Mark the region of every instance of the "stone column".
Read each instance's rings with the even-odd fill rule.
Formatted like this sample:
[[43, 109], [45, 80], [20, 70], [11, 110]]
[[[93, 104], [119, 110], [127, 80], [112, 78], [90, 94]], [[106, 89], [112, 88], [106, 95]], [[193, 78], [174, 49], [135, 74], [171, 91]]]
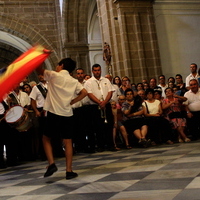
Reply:
[[102, 32], [102, 41], [106, 42], [110, 45], [112, 56], [112, 74], [121, 76], [128, 75], [133, 82], [140, 82], [144, 78], [156, 77], [161, 74], [161, 69], [159, 52], [154, 19], [152, 1], [150, 0], [112, 0], [114, 1], [106, 0], [97, 0], [99, 19], [100, 17], [100, 24]]
[[88, 7], [89, 1], [87, 0], [67, 0], [69, 1], [65, 1], [64, 7], [63, 18], [64, 23], [62, 25], [62, 29], [64, 32], [64, 34], [62, 34], [63, 52], [64, 56], [66, 57], [70, 57], [75, 60], [76, 60], [77, 64], [77, 67], [82, 67], [85, 71], [85, 73], [89, 73], [90, 69], [89, 58], [89, 52], [87, 34], [87, 27]]

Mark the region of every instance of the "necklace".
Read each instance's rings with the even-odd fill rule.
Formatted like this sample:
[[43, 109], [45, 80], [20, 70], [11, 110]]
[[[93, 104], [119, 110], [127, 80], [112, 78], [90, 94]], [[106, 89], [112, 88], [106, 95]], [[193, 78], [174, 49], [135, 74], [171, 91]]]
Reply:
[[100, 81], [96, 80], [97, 86], [98, 84], [98, 89], [100, 90], [101, 89], [100, 84], [101, 79]]

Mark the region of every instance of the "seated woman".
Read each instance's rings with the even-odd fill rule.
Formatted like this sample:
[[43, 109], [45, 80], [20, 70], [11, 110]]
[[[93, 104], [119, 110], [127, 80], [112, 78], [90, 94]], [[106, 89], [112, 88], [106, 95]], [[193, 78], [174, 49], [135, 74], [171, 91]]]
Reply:
[[139, 141], [138, 143], [144, 145], [145, 147], [151, 142], [146, 139], [146, 137], [148, 128], [145, 120], [143, 115], [144, 111], [142, 104], [142, 100], [140, 96], [136, 95], [134, 98], [134, 94], [132, 89], [127, 89], [125, 92], [126, 101], [124, 102], [122, 106], [122, 110], [127, 119], [124, 124], [128, 133], [133, 133], [135, 136]]
[[186, 124], [186, 120], [183, 115], [181, 111], [182, 111], [182, 102], [188, 99], [185, 99], [187, 98], [181, 96], [175, 95], [173, 89], [171, 88], [166, 88], [165, 91], [166, 97], [167, 98], [162, 101], [162, 107], [165, 118], [169, 120], [172, 126], [172, 128], [178, 131], [178, 141], [181, 142], [188, 142], [192, 141], [185, 135], [184, 131]]
[[133, 90], [135, 95], [137, 95], [137, 92], [135, 86], [132, 86], [130, 80], [127, 76], [123, 76], [125, 77], [122, 77], [121, 82], [120, 91], [122, 95], [124, 95], [126, 90], [127, 88], [128, 90], [128, 88]]
[[[117, 147], [116, 140], [117, 130], [119, 129], [122, 135], [125, 142], [126, 147], [127, 149], [131, 149], [132, 148], [129, 144], [128, 139], [128, 135], [126, 130], [123, 124], [124, 122], [123, 118], [123, 114], [120, 107], [119, 108], [120, 104], [118, 107], [115, 101], [112, 101], [111, 104], [112, 111], [114, 119], [113, 134], [113, 141], [115, 150], [119, 150], [121, 149]], [[120, 98], [124, 98], [125, 101], [125, 97], [121, 95], [121, 96], [118, 97]]]
[[143, 83], [137, 83], [136, 88], [137, 91], [144, 90], [144, 88]]
[[155, 90], [154, 93], [154, 99], [159, 100], [161, 102], [163, 100], [162, 93], [161, 91], [157, 90]]
[[146, 118], [148, 125], [148, 133], [153, 145], [155, 145], [158, 143], [160, 143], [165, 142], [169, 144], [173, 144], [172, 140], [171, 142], [172, 134], [172, 130], [169, 123], [166, 119], [162, 117], [162, 113], [161, 102], [153, 97], [155, 92], [153, 89], [147, 89], [146, 94], [147, 100], [142, 104], [144, 107], [144, 114], [146, 117]]

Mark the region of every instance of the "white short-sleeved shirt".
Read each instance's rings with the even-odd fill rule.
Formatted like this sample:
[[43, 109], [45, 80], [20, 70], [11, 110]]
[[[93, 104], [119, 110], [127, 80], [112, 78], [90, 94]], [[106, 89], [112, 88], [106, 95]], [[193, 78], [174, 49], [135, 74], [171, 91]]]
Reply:
[[[159, 113], [159, 109], [160, 101], [158, 100], [156, 100], [152, 103], [150, 103], [146, 101], [144, 102], [142, 104], [146, 109], [146, 105], [147, 104], [148, 109], [149, 113], [147, 114], [155, 114]], [[147, 103], [145, 105], [145, 102]]]
[[71, 76], [70, 76], [68, 71], [66, 70], [62, 70], [58, 72], [46, 70], [44, 72], [44, 79], [49, 82], [48, 83], [48, 91], [46, 99], [44, 105], [44, 110], [48, 111], [57, 115], [64, 116], [72, 116], [73, 114], [72, 107], [70, 103], [74, 97], [74, 93], [79, 94], [83, 87], [78, 81]]
[[[105, 100], [108, 94], [108, 92], [109, 92], [114, 90], [110, 82], [107, 78], [102, 77], [101, 76], [99, 80], [97, 80], [94, 76], [92, 77], [86, 81], [85, 85], [85, 89], [86, 89], [88, 93], [92, 93], [97, 99], [101, 100], [103, 95], [103, 97], [104, 101]], [[96, 104], [96, 103], [91, 100], [90, 99], [90, 103], [91, 105]]]
[[112, 95], [111, 100], [115, 100], [113, 101], [118, 102], [118, 96], [122, 95], [120, 91], [118, 86], [114, 84], [112, 84], [113, 88], [113, 90], [114, 90]]
[[31, 105], [30, 104], [30, 99], [27, 93], [23, 92], [24, 91], [19, 91], [18, 96], [14, 91], [12, 92], [11, 92], [15, 97], [18, 103], [18, 105], [22, 106], [23, 107]]
[[[90, 100], [88, 96], [84, 97], [81, 101], [79, 101], [71, 106], [74, 108], [78, 108], [81, 107], [85, 105], [88, 105]], [[82, 84], [83, 88], [86, 82], [86, 80], [85, 80], [80, 84]], [[77, 94], [74, 94], [74, 98], [77, 97]]]
[[184, 94], [184, 97], [188, 98], [187, 99], [187, 101], [183, 102], [184, 105], [188, 105], [188, 107], [190, 111], [195, 111], [193, 112], [198, 111], [200, 111], [200, 89], [196, 94], [194, 93], [190, 90]]
[[0, 115], [4, 114], [5, 110], [5, 109], [2, 103], [0, 103]]
[[36, 104], [37, 108], [40, 108], [44, 106], [44, 102], [45, 100], [42, 94], [38, 88], [37, 86], [34, 86], [29, 96], [30, 98], [36, 101]]
[[191, 74], [189, 74], [186, 78], [186, 87], [189, 87], [189, 81], [193, 79], [198, 79], [200, 77], [197, 73], [195, 77]]
[[161, 87], [162, 91], [162, 94], [161, 94], [163, 98], [166, 98], [165, 90], [168, 86], [167, 83], [164, 87], [159, 84], [158, 86]]

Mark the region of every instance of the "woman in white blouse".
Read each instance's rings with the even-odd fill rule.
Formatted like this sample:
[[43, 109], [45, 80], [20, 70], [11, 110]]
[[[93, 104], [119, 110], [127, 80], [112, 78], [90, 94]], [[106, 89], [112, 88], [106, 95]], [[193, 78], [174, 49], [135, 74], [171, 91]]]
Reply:
[[156, 92], [152, 89], [148, 89], [146, 90], [146, 94], [147, 100], [142, 104], [144, 107], [144, 114], [146, 118], [149, 129], [148, 133], [151, 140], [153, 141], [152, 144], [160, 143], [165, 142], [169, 144], [173, 144], [172, 140], [171, 142], [172, 134], [172, 130], [169, 123], [166, 119], [162, 117], [162, 111], [161, 102], [158, 100], [154, 98], [154, 92]]

